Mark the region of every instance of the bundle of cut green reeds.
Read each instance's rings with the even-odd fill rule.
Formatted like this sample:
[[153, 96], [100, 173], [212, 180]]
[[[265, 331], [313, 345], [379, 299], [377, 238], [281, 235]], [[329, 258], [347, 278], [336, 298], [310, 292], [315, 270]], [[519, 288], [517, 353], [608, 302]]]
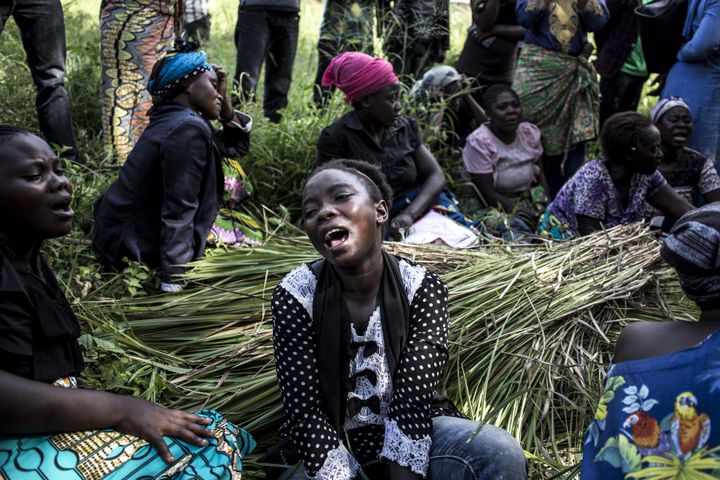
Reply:
[[[524, 448], [547, 468], [559, 473], [576, 462], [584, 429], [591, 416], [601, 388], [614, 339], [627, 321], [642, 319], [693, 318], [695, 308], [684, 299], [671, 269], [662, 262], [654, 235], [639, 225], [610, 230], [570, 242], [530, 246], [490, 245], [470, 250], [456, 250], [434, 246], [388, 244], [388, 249], [442, 274], [450, 290], [451, 356], [442, 388], [468, 416], [504, 427], [520, 440]], [[270, 299], [273, 288], [291, 268], [318, 257], [307, 241], [289, 239], [259, 248], [212, 256], [195, 263], [186, 276], [190, 287], [180, 294], [153, 296], [112, 305], [112, 315], [107, 314], [109, 304], [97, 303], [80, 307], [89, 333], [82, 339], [90, 349], [89, 385], [123, 391], [181, 409], [216, 408], [254, 434], [261, 444], [272, 442], [282, 415], [272, 356]]]

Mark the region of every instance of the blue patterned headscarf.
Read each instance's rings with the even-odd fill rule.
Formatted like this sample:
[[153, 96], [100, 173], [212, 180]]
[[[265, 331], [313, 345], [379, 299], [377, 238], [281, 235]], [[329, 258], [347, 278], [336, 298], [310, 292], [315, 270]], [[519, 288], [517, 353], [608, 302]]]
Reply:
[[161, 97], [180, 85], [184, 81], [200, 74], [213, 68], [207, 61], [206, 53], [202, 51], [197, 51], [197, 44], [180, 39], [175, 41], [175, 48], [169, 52], [164, 58], [159, 61], [162, 63], [158, 71], [153, 71], [153, 77], [148, 83], [147, 87], [153, 98]]

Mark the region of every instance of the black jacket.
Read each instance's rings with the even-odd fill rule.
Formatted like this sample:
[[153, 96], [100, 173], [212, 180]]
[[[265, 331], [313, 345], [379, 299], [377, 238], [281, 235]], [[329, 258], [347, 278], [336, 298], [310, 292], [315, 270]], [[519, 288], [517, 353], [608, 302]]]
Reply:
[[226, 124], [221, 131], [214, 130], [208, 122], [190, 108], [175, 102], [168, 102], [154, 107], [150, 112], [148, 125], [122, 167], [118, 178], [95, 204], [95, 221], [92, 244], [110, 264], [121, 267], [124, 257], [162, 269], [163, 281], [170, 281], [172, 275], [183, 272], [179, 266], [203, 255], [207, 236], [218, 212], [223, 189], [222, 157], [237, 157], [248, 152], [250, 119], [243, 126], [233, 123]]

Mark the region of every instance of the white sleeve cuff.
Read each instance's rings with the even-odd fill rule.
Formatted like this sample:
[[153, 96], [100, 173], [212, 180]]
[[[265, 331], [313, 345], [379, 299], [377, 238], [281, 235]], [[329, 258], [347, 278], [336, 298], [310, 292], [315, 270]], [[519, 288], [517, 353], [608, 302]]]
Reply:
[[429, 465], [429, 453], [432, 441], [429, 436], [416, 440], [411, 439], [402, 432], [396, 421], [386, 419], [385, 424], [385, 438], [383, 448], [379, 456], [385, 458], [397, 464], [411, 469], [414, 473], [425, 476]]
[[[253, 120], [251, 116], [245, 113], [235, 110], [235, 115], [230, 123], [235, 126], [236, 126], [241, 130], [246, 133], [250, 133], [252, 129], [253, 125]], [[235, 119], [240, 119], [242, 123], [235, 121]]]
[[314, 478], [317, 480], [351, 480], [355, 475], [359, 468], [359, 464], [342, 443], [329, 452], [323, 465]]

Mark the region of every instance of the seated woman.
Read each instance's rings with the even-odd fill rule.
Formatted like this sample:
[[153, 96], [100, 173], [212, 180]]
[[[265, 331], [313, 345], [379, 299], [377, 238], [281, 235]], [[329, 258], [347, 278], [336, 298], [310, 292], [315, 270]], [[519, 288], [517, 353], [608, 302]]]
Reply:
[[526, 462], [520, 445], [504, 430], [463, 418], [445, 401], [443, 410], [433, 399], [448, 353], [448, 300], [446, 287], [437, 275], [407, 260], [390, 255], [382, 249], [383, 230], [388, 219], [391, 190], [378, 167], [361, 161], [338, 160], [326, 163], [311, 174], [305, 186], [302, 207], [307, 235], [324, 260], [301, 266], [288, 274], [274, 292], [272, 303], [274, 344], [277, 373], [286, 419], [280, 434], [290, 440], [280, 456], [286, 464], [302, 459], [302, 465], [292, 477], [343, 480], [355, 478], [361, 470], [372, 479], [418, 479], [427, 476], [460, 480], [493, 478], [526, 479]]
[[[658, 168], [669, 184], [676, 192], [690, 203], [694, 203], [699, 200], [708, 203], [720, 201], [720, 179], [712, 161], [699, 152], [687, 147], [688, 140], [693, 132], [693, 123], [689, 106], [680, 98], [661, 99], [653, 108], [651, 112], [651, 120], [658, 128], [662, 137], [663, 158]], [[649, 215], [658, 213], [650, 209]]]
[[71, 184], [62, 170], [62, 163], [43, 140], [17, 127], [0, 125], [0, 393], [0, 478], [11, 480], [31, 478], [84, 480], [158, 478], [236, 478], [240, 457], [254, 449], [254, 441], [250, 435], [229, 423], [212, 410], [195, 415], [165, 408], [137, 398], [75, 388], [76, 379], [83, 367], [83, 356], [77, 341], [80, 327], [52, 272], [39, 253], [43, 240], [68, 234], [72, 225]]
[[411, 98], [415, 103], [424, 107], [428, 114], [425, 137], [429, 134], [434, 135], [435, 139], [428, 144], [434, 151], [462, 148], [468, 135], [486, 120], [486, 114], [472, 95], [465, 78], [458, 73], [454, 68], [446, 65], [438, 65], [425, 72], [421, 79], [416, 82], [411, 92]]
[[506, 224], [522, 232], [532, 233], [545, 206], [547, 188], [545, 184], [542, 167], [542, 155], [541, 132], [534, 124], [522, 121], [523, 110], [518, 95], [508, 85], [498, 84], [488, 88], [483, 95], [483, 104], [490, 120], [469, 136], [463, 152], [463, 160], [465, 169], [485, 201], [489, 206], [507, 214], [512, 214], [511, 218], [493, 211], [480, 221], [492, 233], [496, 233]]
[[631, 478], [717, 478], [720, 448], [720, 429], [711, 424], [718, 419], [717, 391], [720, 384], [720, 332], [720, 203], [716, 202], [690, 212], [680, 219], [665, 240], [661, 250], [662, 257], [675, 269], [684, 293], [700, 307], [699, 321], [637, 322], [625, 328], [619, 338], [603, 395], [587, 433], [583, 451], [581, 474], [583, 480], [609, 480]]
[[[161, 288], [165, 291], [177, 291], [182, 288], [173, 281], [173, 276], [184, 271], [179, 266], [203, 255], [209, 231], [215, 220], [223, 193], [222, 157], [237, 157], [248, 152], [251, 118], [233, 110], [227, 92], [227, 74], [219, 67], [207, 63], [205, 52], [195, 51], [195, 45], [178, 41], [174, 50], [155, 64], [148, 86], [154, 105], [149, 114], [149, 123], [120, 171], [119, 178], [96, 203], [93, 245], [109, 264], [122, 268], [124, 258], [145, 263], [162, 271]], [[223, 130], [215, 131], [209, 122], [218, 119], [223, 123]]]
[[565, 184], [543, 215], [538, 226], [538, 233], [552, 239], [568, 239], [578, 235], [585, 235], [600, 229], [640, 221], [644, 218], [645, 201], [667, 215], [677, 218], [693, 208], [692, 204], [675, 193], [657, 169], [662, 157], [661, 137], [657, 128], [644, 116], [635, 112], [623, 112], [611, 116], [602, 127], [600, 139], [603, 158], [587, 163]]
[[323, 86], [335, 86], [346, 94], [345, 101], [353, 106], [352, 110], [323, 130], [317, 142], [318, 158], [320, 163], [339, 158], [350, 158], [363, 160], [380, 166], [392, 188], [395, 200], [389, 211], [391, 235], [397, 239], [432, 208], [445, 214], [454, 221], [466, 226], [475, 225], [460, 213], [452, 193], [443, 189], [445, 185], [444, 174], [437, 161], [423, 143], [417, 125], [411, 118], [400, 115], [399, 83], [391, 64], [385, 60], [356, 52], [346, 52], [334, 58], [323, 76]]

